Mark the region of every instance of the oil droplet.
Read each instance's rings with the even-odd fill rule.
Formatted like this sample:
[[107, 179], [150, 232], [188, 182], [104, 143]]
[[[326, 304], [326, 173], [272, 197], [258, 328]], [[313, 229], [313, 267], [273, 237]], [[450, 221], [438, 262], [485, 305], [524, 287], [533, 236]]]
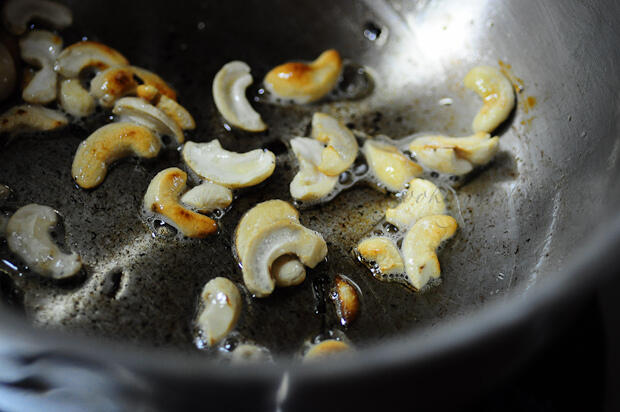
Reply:
[[373, 42], [377, 40], [381, 34], [382, 30], [381, 29], [378, 25], [373, 22], [368, 21], [364, 26], [364, 30], [363, 33], [365, 38]]

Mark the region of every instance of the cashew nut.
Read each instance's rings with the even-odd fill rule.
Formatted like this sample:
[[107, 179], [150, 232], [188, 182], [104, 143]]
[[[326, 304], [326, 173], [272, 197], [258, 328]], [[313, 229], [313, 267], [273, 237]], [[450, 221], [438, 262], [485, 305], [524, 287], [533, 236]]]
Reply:
[[33, 77], [24, 89], [22, 93], [22, 97], [26, 102], [43, 104], [51, 102], [56, 99], [57, 93], [57, 74], [54, 70], [54, 63], [62, 48], [63, 41], [60, 37], [48, 31], [42, 30], [33, 30], [19, 40], [21, 55], [23, 60], [32, 65], [40, 67], [39, 71], [35, 73]]
[[483, 106], [475, 117], [472, 124], [474, 132], [491, 132], [504, 122], [514, 107], [515, 101], [514, 91], [511, 83], [498, 69], [488, 66], [479, 66], [470, 70], [464, 79], [464, 85], [478, 94], [483, 99]]
[[309, 64], [300, 62], [290, 62], [276, 67], [267, 74], [264, 80], [265, 88], [271, 93], [278, 97], [292, 100], [300, 104], [310, 103], [319, 100], [332, 90], [337, 83], [342, 69], [342, 61], [339, 53], [335, 50], [327, 50], [321, 54], [318, 58]]
[[468, 173], [476, 166], [481, 166], [489, 162], [497, 152], [499, 148], [499, 137], [491, 137], [488, 133], [482, 132], [478, 132], [473, 135], [468, 137], [460, 137], [426, 136], [414, 139], [409, 146], [410, 150], [422, 164], [439, 172], [460, 175]]
[[97, 99], [100, 105], [107, 108], [112, 107], [117, 100], [122, 97], [136, 92], [138, 84], [134, 78], [134, 74], [130, 67], [114, 66], [101, 71], [91, 80], [90, 87], [90, 94]]
[[181, 202], [189, 206], [195, 210], [202, 213], [207, 213], [217, 209], [223, 209], [227, 207], [231, 204], [233, 199], [231, 190], [225, 187], [209, 181], [203, 181], [200, 185], [196, 186], [185, 193], [181, 198]]
[[299, 170], [293, 179], [290, 184], [290, 192], [292, 197], [297, 200], [308, 201], [317, 200], [322, 198], [329, 194], [334, 188], [338, 180], [338, 176], [328, 176], [318, 170], [318, 166], [321, 162], [321, 155], [324, 149], [323, 145], [318, 141], [314, 139], [301, 137], [295, 137], [290, 142], [292, 151], [297, 158], [299, 165]]
[[148, 128], [130, 123], [119, 122], [106, 125], [98, 129], [79, 145], [75, 155], [72, 167], [72, 175], [77, 184], [83, 188], [88, 189], [96, 187], [103, 182], [110, 164], [124, 157], [134, 155], [146, 158], [153, 158], [157, 156], [161, 147], [160, 141]]
[[317, 167], [321, 172], [329, 176], [338, 176], [352, 165], [357, 156], [359, 148], [355, 137], [351, 131], [340, 121], [324, 113], [315, 113], [312, 120], [312, 137], [328, 146], [323, 151], [321, 157], [321, 162]]
[[313, 268], [327, 255], [327, 245], [320, 234], [288, 219], [283, 219], [273, 223], [259, 231], [248, 242], [246, 251], [241, 260], [244, 282], [249, 291], [258, 297], [264, 297], [270, 295], [275, 287], [275, 282], [270, 272], [273, 262], [282, 255], [295, 255], [304, 265]]
[[157, 102], [156, 107], [166, 114], [169, 117], [183, 130], [191, 130], [195, 129], [196, 125], [194, 120], [190, 113], [182, 106], [177, 102], [167, 96], [162, 94]]
[[260, 183], [269, 177], [275, 169], [275, 156], [271, 151], [258, 149], [243, 153], [239, 153], [228, 151], [222, 148], [218, 140], [212, 140], [211, 142], [203, 143], [188, 142], [183, 146], [182, 155], [185, 163], [200, 177], [230, 188], [238, 188], [252, 186]]
[[384, 275], [395, 274], [401, 274], [405, 272], [404, 263], [400, 252], [397, 246], [393, 240], [387, 237], [381, 236], [377, 236], [366, 239], [360, 242], [357, 246], [357, 251], [362, 258], [369, 262], [375, 262], [380, 273]]
[[335, 305], [336, 311], [342, 326], [347, 326], [353, 322], [358, 316], [360, 308], [360, 302], [358, 290], [348, 279], [338, 274], [334, 279], [334, 285], [331, 297]]
[[224, 119], [233, 126], [252, 132], [259, 132], [268, 129], [259, 114], [253, 109], [246, 97], [246, 89], [253, 81], [250, 71], [250, 67], [245, 63], [241, 61], [233, 61], [226, 64], [219, 70], [214, 79], [212, 87], [213, 97], [217, 108]]
[[79, 79], [72, 78], [74, 79], [65, 79], [61, 82], [59, 94], [59, 102], [64, 111], [76, 117], [85, 117], [91, 114], [95, 111], [95, 101], [91, 95], [82, 86]]
[[[299, 223], [299, 212], [291, 205], [284, 201], [275, 199], [263, 202], [258, 204], [248, 211], [244, 215], [239, 222], [235, 234], [235, 247], [237, 255], [240, 261], [243, 261], [247, 248], [248, 243], [254, 235], [276, 221], [283, 219], [288, 219], [293, 222]], [[305, 279], [306, 274], [304, 265], [293, 255], [282, 255], [273, 262], [270, 272], [274, 279], [276, 286], [281, 287], [293, 286], [302, 283]]]
[[402, 247], [402, 251], [405, 263], [405, 270], [411, 284], [416, 290], [419, 290], [428, 283], [431, 278], [438, 278], [440, 275], [440, 265], [436, 253], [436, 249], [440, 244], [453, 236], [458, 226], [456, 220], [450, 216], [444, 215], [432, 215], [423, 217], [412, 226], [405, 236]]
[[18, 35], [25, 33], [28, 27], [28, 23], [34, 19], [42, 20], [50, 24], [57, 29], [62, 29], [72, 25], [72, 14], [70, 9], [63, 5], [53, 1], [43, 0], [7, 0], [4, 5], [3, 12], [4, 23], [7, 30], [13, 34]]
[[340, 353], [345, 353], [351, 351], [352, 349], [349, 345], [342, 341], [337, 340], [333, 339], [329, 339], [321, 342], [312, 346], [304, 355], [303, 360], [304, 364], [306, 362], [329, 358]]
[[201, 308], [196, 321], [198, 329], [201, 331], [203, 340], [208, 346], [212, 346], [223, 339], [235, 326], [240, 314], [242, 303], [241, 296], [236, 286], [229, 280], [223, 277], [216, 277], [208, 282], [204, 287], [201, 294]]
[[183, 143], [185, 138], [182, 130], [172, 119], [159, 109], [140, 98], [134, 97], [125, 97], [116, 101], [113, 109], [113, 113], [119, 116], [120, 121], [127, 121], [139, 124], [149, 128], [161, 135], [165, 135], [173, 137], [179, 145]]
[[136, 95], [141, 98], [152, 104], [156, 103], [156, 101], [160, 95], [159, 91], [153, 86], [145, 84], [141, 84], [136, 89]]
[[433, 215], [444, 214], [446, 210], [445, 202], [443, 196], [439, 190], [431, 181], [415, 178], [409, 182], [409, 187], [404, 199], [396, 208], [388, 208], [385, 213], [387, 221], [402, 230], [408, 229], [417, 221], [424, 216]]
[[150, 183], [144, 198], [144, 210], [151, 212], [156, 213], [161, 215], [177, 228], [186, 236], [192, 238], [203, 238], [217, 231], [217, 225], [215, 221], [208, 217], [192, 211], [182, 206], [179, 202], [180, 195], [184, 190], [186, 186], [187, 174], [178, 168], [172, 167], [161, 171], [154, 177]]
[[34, 271], [43, 276], [55, 279], [63, 279], [74, 275], [80, 271], [82, 265], [79, 255], [74, 252], [69, 254], [63, 253], [53, 241], [50, 235], [50, 230], [56, 225], [58, 220], [57, 213], [51, 207], [34, 204], [30, 204], [17, 210], [9, 220], [6, 229], [6, 236], [10, 250], [16, 254]]
[[68, 125], [68, 118], [61, 112], [37, 105], [20, 105], [12, 108], [0, 116], [0, 133], [19, 133], [35, 131], [49, 131]]
[[11, 95], [15, 87], [16, 79], [16, 72], [14, 59], [6, 46], [2, 43], [0, 43], [0, 102], [3, 101]]
[[269, 362], [273, 360], [270, 353], [266, 348], [251, 344], [240, 344], [232, 351], [230, 360], [232, 364], [240, 364], [265, 362]]
[[398, 192], [405, 189], [407, 183], [413, 178], [421, 174], [423, 170], [420, 166], [401, 153], [396, 147], [383, 142], [367, 140], [362, 149], [371, 171], [378, 180], [391, 192]]
[[82, 70], [88, 67], [94, 67], [98, 70], [104, 70], [110, 67], [128, 64], [128, 60], [119, 52], [103, 44], [91, 41], [83, 41], [70, 45], [61, 52], [56, 61], [55, 70], [61, 75], [67, 78], [77, 78]]

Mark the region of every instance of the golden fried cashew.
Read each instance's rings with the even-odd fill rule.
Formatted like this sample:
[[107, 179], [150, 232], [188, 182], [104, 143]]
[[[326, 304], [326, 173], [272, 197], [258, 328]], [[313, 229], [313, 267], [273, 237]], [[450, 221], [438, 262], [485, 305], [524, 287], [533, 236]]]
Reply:
[[65, 79], [61, 81], [59, 93], [59, 102], [64, 111], [76, 117], [85, 117], [91, 114], [95, 111], [96, 106], [94, 98], [82, 86], [79, 79]]
[[119, 120], [131, 122], [150, 128], [158, 134], [170, 136], [174, 138], [178, 144], [183, 143], [185, 138], [183, 132], [176, 122], [166, 115], [164, 112], [140, 98], [134, 97], [123, 97], [114, 103], [113, 113], [119, 116]]
[[321, 162], [318, 166], [319, 171], [329, 176], [338, 176], [352, 165], [356, 158], [359, 150], [356, 138], [350, 130], [340, 121], [324, 113], [314, 113], [312, 121], [312, 137], [326, 145], [321, 156]]
[[250, 67], [245, 63], [241, 61], [233, 61], [226, 64], [219, 70], [214, 79], [212, 87], [212, 93], [217, 109], [225, 120], [232, 125], [241, 129], [252, 132], [259, 132], [268, 129], [259, 114], [254, 110], [246, 97], [246, 89], [253, 81], [250, 71]]
[[271, 224], [254, 234], [247, 244], [247, 249], [241, 261], [244, 281], [249, 291], [257, 297], [265, 297], [271, 294], [275, 287], [275, 282], [270, 272], [271, 267], [276, 259], [285, 255], [296, 255], [300, 262], [309, 267], [313, 268], [324, 259], [327, 253], [327, 246], [321, 235], [289, 219], [282, 219]]
[[515, 104], [515, 97], [513, 88], [511, 83], [498, 69], [488, 66], [479, 66], [472, 69], [464, 78], [464, 85], [478, 94], [483, 99], [483, 106], [475, 117], [472, 124], [474, 132], [485, 132], [490, 133], [506, 120], [508, 116], [513, 109]]
[[128, 64], [128, 60], [119, 52], [101, 43], [90, 41], [82, 41], [69, 46], [62, 51], [56, 60], [55, 69], [59, 74], [67, 78], [77, 78], [83, 69], [89, 67], [93, 67], [99, 70], [104, 70], [109, 67]]
[[294, 177], [290, 184], [290, 191], [291, 195], [295, 200], [308, 201], [318, 200], [328, 195], [334, 188], [338, 181], [338, 176], [328, 176], [318, 170], [318, 166], [321, 162], [321, 155], [324, 149], [322, 143], [314, 139], [301, 137], [297, 137], [290, 140], [291, 148], [298, 161], [299, 167], [299, 171]]
[[194, 187], [186, 192], [181, 198], [181, 202], [189, 206], [193, 209], [201, 213], [207, 213], [217, 209], [223, 209], [227, 207], [232, 203], [233, 199], [232, 191], [225, 187], [209, 181], [204, 181], [199, 185]]
[[69, 123], [67, 117], [61, 112], [37, 105], [20, 105], [12, 108], [0, 116], [0, 133], [22, 133], [34, 131], [51, 131], [65, 126]]
[[369, 262], [375, 262], [380, 273], [384, 275], [395, 274], [401, 274], [405, 272], [403, 259], [399, 250], [395, 242], [390, 238], [382, 236], [376, 236], [364, 240], [359, 243], [356, 248], [360, 256], [365, 260]]
[[409, 187], [405, 197], [397, 207], [387, 209], [385, 215], [388, 222], [396, 226], [400, 230], [405, 230], [412, 226], [416, 221], [425, 216], [432, 215], [444, 214], [446, 210], [445, 202], [442, 194], [437, 187], [429, 180], [415, 178], [409, 182]]
[[481, 166], [491, 161], [499, 149], [499, 137], [491, 137], [487, 132], [478, 132], [471, 136], [465, 137], [425, 136], [414, 139], [409, 146], [410, 150], [422, 164], [434, 170], [444, 173], [456, 175], [460, 175], [468, 173], [476, 166]]
[[117, 100], [122, 97], [131, 94], [135, 94], [138, 84], [134, 78], [134, 74], [130, 67], [126, 66], [114, 66], [101, 71], [91, 80], [90, 87], [90, 94], [97, 99], [100, 105], [108, 108], [112, 107]]
[[13, 57], [7, 48], [3, 43], [0, 43], [0, 102], [5, 100], [10, 96], [15, 88], [17, 78], [15, 64]]
[[358, 290], [352, 283], [352, 282], [342, 275], [337, 275], [334, 279], [334, 284], [331, 297], [334, 303], [336, 311], [342, 326], [349, 326], [357, 317], [360, 310], [360, 300]]
[[362, 149], [371, 171], [376, 178], [391, 192], [399, 192], [405, 188], [407, 183], [413, 178], [421, 174], [424, 170], [420, 166], [411, 160], [398, 150], [395, 146], [383, 142], [367, 140]]
[[55, 100], [57, 96], [57, 74], [54, 70], [54, 63], [62, 48], [63, 42], [60, 37], [48, 31], [42, 30], [33, 30], [19, 40], [20, 51], [22, 59], [26, 62], [32, 65], [40, 68], [34, 75], [22, 92], [22, 97], [26, 102], [33, 103], [44, 104], [49, 103]]
[[192, 211], [182, 206], [179, 202], [180, 195], [185, 190], [187, 178], [187, 174], [183, 171], [174, 167], [172, 168], [164, 169], [155, 176], [150, 183], [144, 198], [144, 209], [149, 212], [161, 215], [164, 219], [177, 228], [186, 236], [192, 238], [203, 238], [217, 231], [217, 225], [215, 221], [208, 217]]
[[123, 122], [119, 122], [106, 125], [98, 129], [79, 145], [75, 155], [72, 167], [72, 175], [77, 184], [84, 189], [91, 189], [101, 184], [105, 178], [109, 166], [114, 162], [124, 157], [133, 155], [146, 158], [153, 158], [157, 156], [161, 147], [159, 139], [148, 129], [142, 126]]
[[267, 150], [257, 149], [244, 153], [239, 153], [228, 151], [222, 148], [218, 140], [212, 140], [211, 142], [203, 143], [187, 142], [184, 146], [182, 152], [183, 160], [198, 176], [230, 188], [237, 188], [253, 186], [258, 184], [270, 177], [275, 169], [275, 155]]
[[156, 104], [160, 94], [156, 87], [149, 85], [143, 84], [136, 87], [136, 95], [141, 98], [152, 104]]
[[78, 273], [82, 265], [79, 255], [74, 252], [69, 254], [63, 253], [53, 241], [49, 231], [57, 224], [58, 216], [55, 210], [50, 207], [36, 204], [30, 204], [17, 210], [9, 220], [6, 229], [6, 237], [10, 250], [16, 254], [34, 271], [43, 276], [55, 279], [62, 279], [70, 277]]
[[204, 287], [201, 294], [201, 309], [197, 317], [196, 324], [201, 333], [203, 339], [207, 346], [212, 346], [226, 337], [235, 326], [241, 312], [242, 302], [241, 296], [235, 284], [229, 280], [223, 277], [216, 277], [208, 282]]
[[[254, 234], [262, 230], [274, 222], [283, 219], [288, 219], [293, 222], [299, 223], [299, 213], [292, 205], [287, 202], [275, 199], [263, 202], [258, 204], [244, 214], [239, 223], [235, 232], [235, 249], [239, 260], [243, 261], [247, 250], [247, 246]], [[286, 287], [296, 285], [302, 283], [305, 279], [306, 273], [304, 265], [293, 255], [283, 255], [275, 260], [272, 265], [270, 272], [274, 279], [277, 287]]]
[[450, 238], [455, 234], [458, 225], [455, 219], [450, 216], [444, 215], [433, 215], [426, 216], [417, 221], [406, 234], [402, 246], [402, 251], [405, 263], [405, 270], [410, 283], [417, 290], [419, 290], [428, 283], [431, 278], [439, 278], [440, 274], [440, 265], [436, 254], [436, 250], [439, 245]]
[[319, 100], [332, 90], [337, 83], [342, 70], [342, 61], [339, 53], [335, 50], [327, 50], [311, 63], [293, 62], [286, 63], [276, 67], [267, 74], [264, 80], [265, 88], [271, 93], [277, 97], [292, 100], [297, 103], [302, 104], [313, 102]]
[[304, 355], [303, 360], [304, 364], [306, 362], [329, 358], [339, 354], [350, 352], [352, 349], [349, 345], [342, 341], [337, 340], [333, 339], [329, 339], [321, 342], [312, 346]]
[[20, 35], [26, 32], [28, 28], [28, 23], [35, 19], [42, 20], [51, 25], [57, 29], [62, 29], [71, 25], [73, 20], [71, 10], [67, 7], [57, 2], [46, 0], [7, 0], [4, 5], [3, 10], [3, 17], [5, 26], [9, 32], [16, 35]]

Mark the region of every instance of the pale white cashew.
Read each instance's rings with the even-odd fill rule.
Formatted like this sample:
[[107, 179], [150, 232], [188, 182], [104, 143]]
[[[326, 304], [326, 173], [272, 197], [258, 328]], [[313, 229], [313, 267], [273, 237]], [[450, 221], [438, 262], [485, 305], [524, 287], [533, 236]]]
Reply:
[[4, 5], [3, 12], [3, 17], [6, 28], [13, 34], [20, 35], [26, 32], [29, 22], [33, 19], [37, 19], [42, 20], [50, 24], [57, 29], [62, 29], [72, 25], [72, 14], [70, 9], [59, 3], [47, 0], [7, 0]]
[[32, 270], [41, 275], [55, 279], [62, 279], [73, 276], [79, 272], [82, 266], [79, 255], [74, 252], [69, 254], [63, 253], [52, 240], [50, 230], [57, 224], [58, 218], [57, 213], [51, 207], [34, 204], [30, 204], [17, 210], [9, 220], [6, 229], [6, 236], [9, 248], [23, 260]]
[[48, 31], [42, 30], [35, 30], [30, 32], [19, 40], [20, 52], [23, 60], [32, 65], [40, 68], [24, 89], [22, 93], [22, 97], [26, 102], [44, 104], [54, 101], [57, 96], [57, 74], [54, 70], [54, 63], [62, 48], [63, 42], [60, 37]]
[[356, 158], [359, 150], [356, 138], [350, 130], [340, 121], [324, 113], [314, 113], [312, 121], [312, 137], [326, 145], [321, 156], [321, 162], [317, 168], [323, 173], [330, 176], [338, 176], [352, 165]]
[[402, 251], [405, 263], [405, 270], [410, 283], [417, 290], [419, 290], [428, 283], [431, 278], [439, 278], [440, 274], [440, 265], [436, 254], [436, 250], [439, 245], [450, 238], [454, 235], [458, 226], [456, 220], [450, 216], [444, 215], [430, 215], [422, 218], [411, 227], [405, 236], [402, 246]]
[[65, 79], [61, 82], [59, 94], [59, 102], [64, 111], [75, 117], [85, 117], [91, 114], [95, 111], [96, 106], [94, 98], [82, 86], [79, 79]]
[[273, 360], [270, 353], [266, 348], [251, 344], [239, 344], [231, 353], [230, 359], [232, 364], [245, 364], [250, 363], [269, 362]]
[[208, 282], [204, 287], [201, 294], [201, 308], [196, 321], [198, 329], [201, 331], [203, 340], [208, 346], [212, 346], [226, 337], [235, 326], [240, 314], [242, 305], [241, 296], [236, 286], [229, 280], [223, 277], [216, 277]]
[[0, 116], [0, 133], [21, 133], [35, 131], [51, 131], [65, 126], [69, 123], [67, 117], [61, 112], [37, 105], [20, 105], [12, 108]]
[[199, 185], [194, 187], [185, 193], [181, 198], [181, 202], [189, 206], [196, 211], [203, 213], [207, 213], [217, 209], [223, 209], [229, 206], [233, 200], [232, 191], [225, 187], [209, 181], [204, 181]]
[[[257, 233], [276, 221], [283, 219], [288, 219], [293, 222], [299, 223], [299, 213], [290, 203], [276, 199], [263, 202], [258, 204], [244, 214], [238, 224], [235, 234], [235, 250], [239, 260], [243, 262], [249, 240]], [[304, 265], [293, 255], [282, 255], [273, 262], [270, 272], [274, 279], [277, 287], [286, 287], [296, 285], [302, 283], [305, 279], [306, 274]]]
[[107, 108], [112, 107], [117, 100], [122, 97], [131, 94], [135, 94], [136, 90], [139, 85], [134, 78], [134, 74], [130, 66], [113, 66], [99, 72], [96, 75], [90, 82], [90, 94], [97, 99], [100, 105]]
[[94, 188], [101, 184], [106, 176], [109, 165], [122, 158], [133, 155], [146, 158], [153, 158], [157, 156], [161, 147], [160, 141], [148, 128], [130, 123], [119, 122], [106, 125], [98, 129], [79, 145], [75, 155], [72, 167], [72, 176], [79, 186], [86, 189]]
[[349, 326], [357, 317], [360, 310], [360, 300], [357, 288], [346, 278], [340, 275], [336, 275], [334, 279], [334, 284], [333, 291], [331, 296], [336, 308], [336, 312], [340, 320], [341, 326]]
[[366, 261], [371, 262], [375, 262], [380, 273], [384, 275], [395, 274], [401, 274], [405, 273], [404, 263], [400, 252], [395, 242], [390, 238], [382, 236], [376, 236], [364, 240], [359, 243], [356, 248], [360, 256]]
[[16, 74], [15, 63], [13, 58], [6, 46], [2, 43], [0, 43], [0, 102], [3, 101], [11, 95], [15, 87], [17, 75]]
[[177, 102], [167, 96], [162, 94], [155, 106], [167, 115], [183, 130], [191, 130], [195, 129], [196, 125], [194, 120], [190, 113], [182, 106]]
[[184, 171], [174, 167], [172, 168], [164, 169], [155, 176], [150, 183], [144, 198], [144, 209], [148, 212], [155, 213], [160, 215], [171, 224], [176, 227], [186, 236], [192, 238], [203, 238], [217, 231], [217, 225], [215, 221], [208, 217], [192, 211], [182, 206], [179, 202], [179, 197], [186, 187], [187, 175]]
[[292, 151], [297, 158], [299, 166], [299, 170], [293, 179], [290, 184], [290, 192], [292, 197], [297, 200], [306, 201], [311, 201], [320, 199], [328, 195], [334, 188], [338, 181], [338, 176], [328, 176], [318, 170], [318, 166], [321, 162], [321, 155], [324, 149], [323, 145], [318, 141], [314, 139], [301, 137], [295, 137], [290, 142]]
[[307, 362], [330, 358], [336, 355], [352, 351], [352, 348], [345, 342], [333, 339], [328, 339], [316, 344], [312, 345], [308, 351], [304, 354], [303, 359], [303, 363]]
[[465, 137], [427, 136], [414, 139], [409, 146], [410, 150], [422, 164], [434, 170], [444, 173], [456, 175], [460, 175], [468, 173], [476, 166], [481, 166], [491, 161], [499, 149], [499, 137], [493, 137], [489, 134], [485, 132], [478, 132], [471, 136]]
[[274, 222], [254, 235], [247, 244], [247, 249], [242, 261], [242, 267], [244, 282], [249, 291], [257, 297], [264, 297], [270, 295], [275, 287], [275, 282], [270, 272], [273, 262], [282, 255], [295, 255], [305, 265], [312, 268], [322, 261], [327, 253], [327, 245], [320, 234], [288, 219], [284, 219]]
[[172, 119], [159, 109], [140, 98], [134, 97], [125, 97], [116, 101], [113, 109], [113, 113], [119, 116], [119, 120], [133, 122], [144, 126], [150, 128], [160, 135], [165, 135], [173, 137], [179, 145], [183, 143], [185, 138], [182, 130]]
[[99, 70], [104, 70], [109, 67], [128, 64], [128, 60], [119, 52], [101, 43], [90, 41], [82, 41], [69, 46], [62, 51], [56, 60], [55, 69], [59, 74], [67, 78], [77, 78], [82, 70], [88, 67], [93, 67]]
[[218, 140], [212, 140], [211, 142], [203, 143], [188, 142], [183, 146], [182, 155], [185, 163], [200, 177], [230, 188], [238, 188], [256, 185], [270, 177], [275, 168], [275, 155], [267, 150], [258, 149], [243, 153], [239, 153], [228, 151], [222, 148]]
[[478, 94], [483, 99], [483, 106], [475, 117], [472, 124], [474, 132], [491, 132], [507, 119], [515, 104], [515, 97], [513, 88], [511, 82], [498, 69], [488, 66], [479, 66], [470, 70], [464, 79], [464, 85]]
[[362, 151], [364, 153], [370, 169], [374, 176], [391, 192], [399, 192], [405, 189], [407, 183], [413, 178], [421, 174], [423, 170], [420, 166], [411, 160], [402, 153], [394, 146], [383, 142], [367, 140], [363, 146]]
[[432, 215], [444, 214], [446, 210], [445, 202], [443, 196], [439, 190], [431, 181], [415, 178], [409, 182], [409, 187], [404, 199], [397, 207], [387, 209], [385, 215], [388, 222], [396, 226], [400, 230], [405, 230], [412, 226], [416, 221], [425, 216]]
[[212, 87], [212, 93], [217, 108], [224, 119], [233, 126], [252, 132], [259, 132], [268, 129], [259, 114], [253, 109], [246, 97], [246, 89], [253, 81], [250, 71], [250, 67], [245, 63], [241, 61], [233, 61], [226, 64], [219, 70], [214, 79]]
[[267, 74], [264, 80], [265, 88], [271, 93], [277, 97], [292, 100], [297, 103], [302, 104], [313, 102], [319, 100], [332, 90], [337, 83], [342, 70], [342, 61], [339, 53], [335, 50], [327, 50], [311, 63], [293, 62], [286, 63], [276, 67]]

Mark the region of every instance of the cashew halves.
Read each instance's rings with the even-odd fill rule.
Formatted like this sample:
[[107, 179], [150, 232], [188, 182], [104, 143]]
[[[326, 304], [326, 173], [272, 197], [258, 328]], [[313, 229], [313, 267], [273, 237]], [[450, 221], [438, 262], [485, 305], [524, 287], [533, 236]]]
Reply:
[[95, 101], [89, 93], [81, 84], [79, 78], [63, 79], [61, 82], [59, 93], [59, 102], [64, 111], [76, 117], [85, 117], [93, 113], [96, 107]]
[[207, 213], [217, 209], [223, 209], [227, 207], [232, 203], [233, 199], [232, 191], [225, 187], [209, 181], [204, 181], [199, 185], [194, 187], [186, 192], [181, 198], [181, 202], [189, 206], [193, 209], [201, 213]]
[[153, 158], [157, 156], [162, 145], [159, 140], [148, 128], [130, 123], [119, 122], [106, 125], [98, 129], [79, 145], [75, 155], [72, 167], [72, 176], [79, 186], [86, 189], [94, 188], [101, 184], [106, 176], [109, 165], [122, 158], [133, 155], [146, 158]]
[[163, 170], [156, 175], [150, 183], [144, 198], [144, 208], [147, 212], [156, 213], [162, 216], [170, 223], [176, 227], [186, 236], [192, 238], [203, 238], [217, 231], [217, 225], [215, 221], [208, 217], [192, 211], [182, 206], [179, 202], [179, 197], [186, 187], [187, 175], [184, 171], [174, 167]]
[[37, 105], [20, 105], [12, 108], [0, 116], [0, 133], [21, 133], [35, 131], [51, 131], [65, 126], [69, 123], [67, 117], [61, 112]]
[[318, 200], [328, 195], [334, 188], [338, 181], [338, 176], [329, 176], [319, 171], [318, 166], [321, 162], [321, 155], [324, 149], [323, 145], [318, 141], [314, 139], [301, 137], [295, 137], [290, 142], [291, 148], [298, 161], [299, 167], [299, 171], [294, 177], [290, 184], [290, 192], [292, 197], [297, 200], [308, 201]]
[[351, 131], [340, 121], [324, 113], [314, 113], [312, 121], [312, 137], [326, 145], [321, 156], [321, 163], [317, 166], [321, 172], [329, 176], [337, 176], [351, 166], [355, 160], [357, 156], [359, 148], [355, 137]]
[[409, 182], [409, 187], [405, 197], [397, 207], [393, 208], [388, 208], [385, 213], [387, 221], [402, 230], [404, 230], [412, 226], [416, 221], [425, 216], [432, 215], [445, 214], [446, 208], [444, 198], [442, 194], [437, 187], [431, 181], [415, 178]]
[[333, 339], [328, 339], [316, 344], [312, 345], [310, 349], [304, 354], [303, 359], [303, 363], [307, 362], [330, 358], [336, 355], [349, 352], [353, 349], [345, 342]]
[[212, 346], [223, 339], [235, 326], [241, 312], [242, 302], [241, 296], [236, 286], [229, 280], [223, 277], [216, 277], [208, 282], [204, 287], [201, 294], [201, 309], [197, 317], [196, 324], [201, 333], [201, 337], [208, 346]]
[[368, 262], [375, 262], [381, 275], [400, 274], [404, 273], [404, 263], [400, 252], [395, 242], [390, 238], [382, 236], [377, 236], [363, 240], [357, 245], [356, 250], [363, 259]]
[[159, 109], [140, 98], [134, 97], [125, 97], [116, 101], [113, 109], [113, 113], [119, 116], [119, 120], [131, 122], [142, 125], [151, 129], [161, 135], [169, 136], [174, 138], [178, 144], [183, 143], [185, 138], [183, 132], [176, 122]]
[[58, 36], [48, 31], [42, 30], [33, 30], [19, 40], [21, 55], [24, 61], [40, 68], [24, 89], [22, 93], [22, 97], [26, 102], [44, 104], [49, 103], [55, 100], [57, 95], [57, 74], [54, 70], [54, 63], [62, 48], [62, 39]]
[[9, 247], [16, 254], [34, 271], [43, 276], [55, 279], [63, 279], [75, 275], [80, 271], [82, 265], [79, 255], [75, 253], [66, 254], [62, 252], [52, 240], [50, 230], [57, 224], [58, 216], [55, 210], [50, 207], [36, 204], [30, 204], [17, 210], [9, 220], [6, 229], [6, 236]]
[[464, 79], [464, 85], [478, 94], [483, 99], [483, 106], [475, 117], [472, 124], [474, 132], [491, 132], [504, 122], [514, 107], [515, 103], [515, 97], [513, 88], [511, 83], [498, 69], [488, 66], [479, 66], [470, 70]]
[[363, 146], [362, 150], [368, 163], [370, 169], [374, 176], [391, 192], [399, 192], [405, 188], [407, 183], [413, 178], [421, 174], [423, 170], [420, 166], [408, 158], [395, 147], [383, 142], [368, 140]]

